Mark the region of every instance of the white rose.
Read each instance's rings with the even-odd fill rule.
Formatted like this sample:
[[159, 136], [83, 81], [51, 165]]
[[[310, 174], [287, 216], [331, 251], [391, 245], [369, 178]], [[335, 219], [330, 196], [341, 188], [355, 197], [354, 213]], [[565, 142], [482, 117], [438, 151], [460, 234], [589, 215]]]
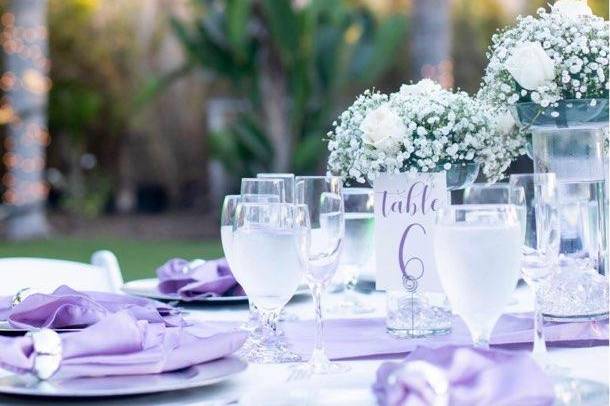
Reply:
[[419, 96], [429, 94], [442, 90], [442, 87], [437, 83], [430, 79], [421, 79], [418, 83], [410, 85], [403, 84], [398, 91], [403, 95], [410, 96]]
[[525, 42], [514, 48], [511, 55], [505, 62], [505, 67], [521, 87], [528, 90], [534, 90], [545, 83], [553, 80], [555, 76], [555, 67], [554, 62], [546, 53], [540, 44], [536, 42]]
[[505, 110], [496, 116], [496, 127], [498, 131], [501, 135], [508, 135], [515, 129], [516, 123], [511, 113]]
[[363, 142], [383, 151], [395, 151], [398, 147], [401, 140], [405, 136], [407, 129], [399, 116], [391, 108], [387, 102], [368, 112], [359, 127], [363, 134]]
[[564, 17], [573, 19], [582, 16], [589, 16], [593, 15], [591, 8], [587, 4], [587, 0], [557, 0], [552, 6], [552, 12], [560, 14]]

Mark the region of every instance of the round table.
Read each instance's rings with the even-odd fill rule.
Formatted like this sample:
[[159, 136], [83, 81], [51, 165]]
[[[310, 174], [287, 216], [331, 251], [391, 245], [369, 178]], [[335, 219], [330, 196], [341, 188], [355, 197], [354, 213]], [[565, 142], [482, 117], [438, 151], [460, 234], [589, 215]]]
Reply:
[[[269, 390], [281, 397], [283, 385], [295, 386], [301, 383], [290, 380], [292, 366], [288, 364], [250, 364], [244, 372], [224, 382], [205, 388], [125, 398], [86, 400], [73, 400], [68, 403], [64, 400], [45, 400], [45, 404], [94, 405], [126, 405], [134, 406], [145, 405], [219, 405], [235, 404], [239, 399], [261, 391]], [[587, 348], [550, 348], [549, 361], [559, 366], [569, 369], [571, 376], [608, 384], [609, 372], [609, 346], [599, 346]], [[375, 405], [375, 400], [370, 388], [375, 379], [376, 370], [381, 363], [390, 359], [400, 360], [403, 356], [372, 360], [361, 360], [341, 361], [350, 365], [350, 370], [343, 374], [314, 377], [307, 384], [310, 391], [312, 387], [328, 388], [333, 387], [346, 387], [358, 389], [358, 398], [349, 400], [351, 405]], [[247, 305], [210, 305], [200, 304], [184, 306], [188, 312], [187, 318], [209, 321], [241, 321], [246, 319], [248, 310]], [[293, 300], [287, 307], [288, 313], [303, 319], [311, 319], [313, 315], [313, 307], [310, 297], [301, 297]], [[373, 291], [367, 294], [359, 294], [359, 298], [374, 306], [377, 311], [373, 313], [351, 317], [383, 317], [385, 313], [385, 298], [382, 292]], [[507, 310], [511, 312], [529, 311], [532, 307], [532, 299], [527, 288], [521, 287], [515, 291], [515, 299]], [[0, 396], [0, 405], [41, 405], [41, 400], [4, 396]], [[340, 299], [339, 294], [328, 294], [325, 305], [330, 305]], [[344, 318], [350, 316], [339, 316], [329, 315], [328, 318], [339, 317]], [[330, 402], [326, 404], [341, 403], [342, 402]], [[9, 373], [2, 370], [1, 374]]]

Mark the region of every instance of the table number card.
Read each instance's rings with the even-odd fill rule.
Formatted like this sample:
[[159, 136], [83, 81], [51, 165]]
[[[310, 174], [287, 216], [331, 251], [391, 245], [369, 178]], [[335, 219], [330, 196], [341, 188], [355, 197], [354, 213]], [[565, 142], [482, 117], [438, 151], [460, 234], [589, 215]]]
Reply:
[[432, 227], [435, 220], [436, 212], [447, 204], [446, 176], [444, 171], [439, 173], [405, 173], [381, 176], [375, 180], [374, 188], [375, 196], [375, 231], [376, 265], [377, 273], [376, 288], [380, 290], [405, 290], [415, 292], [423, 290], [431, 292], [443, 292], [436, 272], [433, 251]]

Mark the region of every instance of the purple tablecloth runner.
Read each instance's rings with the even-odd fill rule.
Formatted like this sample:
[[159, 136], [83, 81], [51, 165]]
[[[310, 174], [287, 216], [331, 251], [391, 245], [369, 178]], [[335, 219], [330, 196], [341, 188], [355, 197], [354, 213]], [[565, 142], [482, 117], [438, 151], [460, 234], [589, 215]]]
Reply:
[[[325, 344], [329, 358], [335, 360], [355, 358], [383, 358], [383, 356], [404, 354], [413, 351], [417, 346], [438, 347], [449, 345], [468, 345], [473, 342], [464, 323], [459, 317], [455, 317], [451, 334], [425, 338], [403, 339], [395, 338], [386, 332], [385, 322], [384, 318], [342, 319], [329, 319], [325, 325]], [[582, 347], [601, 345], [608, 345], [608, 321], [600, 322], [564, 323], [549, 323], [544, 327], [548, 344]], [[491, 338], [491, 344], [510, 347], [531, 343], [533, 339], [533, 321], [530, 314], [506, 314], [498, 321]], [[304, 321], [282, 322], [281, 327], [285, 333], [286, 340], [293, 351], [308, 359], [313, 347], [315, 328], [312, 320]]]

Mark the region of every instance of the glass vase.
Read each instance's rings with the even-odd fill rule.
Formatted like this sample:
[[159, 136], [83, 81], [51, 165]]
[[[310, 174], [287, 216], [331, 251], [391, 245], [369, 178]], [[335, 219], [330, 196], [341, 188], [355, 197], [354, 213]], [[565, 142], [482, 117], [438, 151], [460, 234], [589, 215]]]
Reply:
[[[559, 270], [554, 273], [543, 290], [543, 312], [555, 319], [588, 319], [587, 315], [607, 314], [608, 226], [608, 99], [590, 100], [564, 100], [556, 107], [544, 109], [532, 103], [520, 103], [514, 108], [513, 113], [519, 124], [531, 133], [531, 144], [530, 153], [536, 173], [554, 172], [559, 183], [559, 207], [561, 223]], [[570, 301], [558, 300], [566, 297], [566, 287], [572, 293]], [[607, 276], [600, 278], [591, 276], [591, 271]], [[602, 292], [593, 298], [585, 292]]]

